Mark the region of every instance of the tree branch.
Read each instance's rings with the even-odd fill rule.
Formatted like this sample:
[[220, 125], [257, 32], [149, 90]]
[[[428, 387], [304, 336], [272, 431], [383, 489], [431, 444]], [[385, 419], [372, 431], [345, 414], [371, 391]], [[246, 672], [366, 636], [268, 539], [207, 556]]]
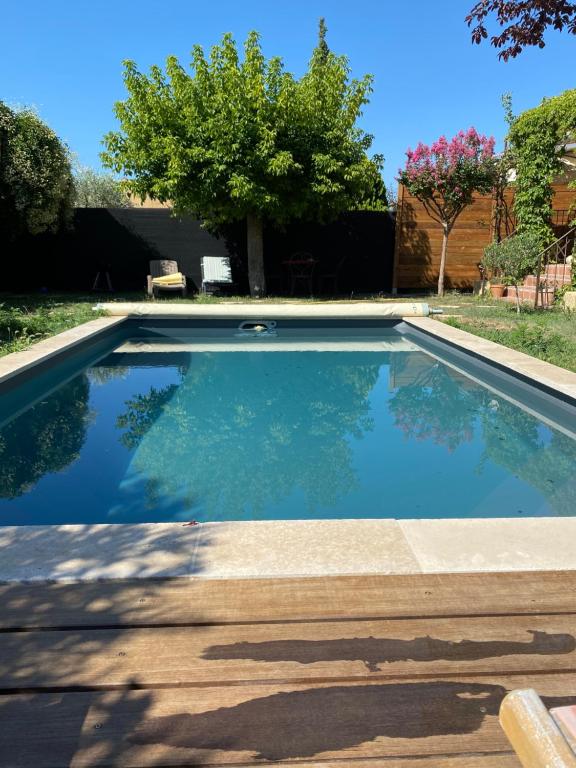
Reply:
[[545, 47], [544, 35], [548, 28], [552, 28], [561, 31], [565, 30], [570, 34], [576, 34], [576, 3], [565, 0], [481, 0], [474, 5], [466, 19], [468, 26], [472, 28], [472, 43], [479, 44], [489, 37], [485, 19], [495, 14], [497, 22], [502, 29], [501, 33], [490, 38], [490, 42], [495, 48], [501, 49], [498, 57], [506, 61], [519, 55], [525, 47], [536, 46], [541, 48]]

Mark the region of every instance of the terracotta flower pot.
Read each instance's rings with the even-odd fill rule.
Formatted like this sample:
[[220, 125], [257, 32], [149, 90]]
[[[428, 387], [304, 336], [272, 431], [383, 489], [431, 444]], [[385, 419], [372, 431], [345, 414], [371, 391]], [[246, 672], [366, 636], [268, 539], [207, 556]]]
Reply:
[[497, 298], [503, 298], [506, 288], [506, 286], [502, 284], [491, 284], [490, 289], [492, 297]]

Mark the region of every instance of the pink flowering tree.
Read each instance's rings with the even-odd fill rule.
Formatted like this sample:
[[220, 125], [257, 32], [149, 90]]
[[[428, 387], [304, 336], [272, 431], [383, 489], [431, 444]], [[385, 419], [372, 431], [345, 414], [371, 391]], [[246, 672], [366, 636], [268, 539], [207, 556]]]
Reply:
[[415, 150], [408, 150], [405, 168], [399, 172], [398, 181], [415, 197], [422, 203], [429, 216], [442, 226], [443, 236], [438, 282], [438, 296], [444, 295], [444, 277], [449, 236], [458, 217], [467, 206], [472, 203], [474, 194], [491, 192], [495, 184], [497, 164], [494, 155], [495, 139], [478, 134], [474, 127], [465, 132], [461, 131], [449, 141], [443, 136], [430, 146], [420, 143]]

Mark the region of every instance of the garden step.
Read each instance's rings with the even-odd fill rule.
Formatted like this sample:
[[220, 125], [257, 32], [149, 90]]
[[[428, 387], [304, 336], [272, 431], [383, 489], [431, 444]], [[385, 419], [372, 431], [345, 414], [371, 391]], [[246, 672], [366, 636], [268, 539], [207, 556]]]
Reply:
[[[518, 290], [518, 294], [522, 297], [530, 297], [534, 298], [536, 294], [536, 286], [525, 287], [527, 286], [519, 286]], [[551, 294], [549, 295], [553, 296], [556, 290], [552, 287], [546, 287], [540, 286], [538, 293]], [[516, 295], [516, 290], [512, 285], [506, 289], [505, 295], [515, 297]]]
[[[534, 303], [536, 296], [536, 285], [532, 286], [520, 286], [518, 290], [518, 297], [521, 302], [529, 302]], [[538, 292], [540, 303], [545, 306], [553, 303], [555, 296], [555, 292], [554, 288], [541, 288]], [[508, 287], [503, 298], [505, 301], [512, 302], [516, 302], [516, 291], [514, 287]]]
[[[571, 278], [569, 274], [563, 275], [546, 274], [542, 275], [540, 279], [540, 284], [545, 283], [549, 286], [554, 287], [560, 287], [571, 283]], [[532, 287], [536, 287], [537, 283], [537, 277], [534, 275], [529, 275], [524, 280], [524, 287], [530, 288]]]
[[571, 264], [548, 264], [545, 268], [545, 276], [552, 278], [556, 277], [561, 279], [570, 278], [571, 268]]

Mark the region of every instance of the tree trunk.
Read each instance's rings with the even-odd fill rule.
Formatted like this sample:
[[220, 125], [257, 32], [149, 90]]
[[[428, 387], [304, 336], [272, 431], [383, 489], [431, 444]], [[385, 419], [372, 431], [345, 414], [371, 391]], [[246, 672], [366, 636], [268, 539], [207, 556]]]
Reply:
[[263, 222], [261, 218], [253, 214], [247, 215], [247, 243], [248, 265], [248, 273], [250, 292], [251, 297], [261, 297], [266, 295], [266, 286], [264, 269], [263, 236]]
[[437, 294], [441, 298], [444, 294], [444, 277], [446, 260], [448, 239], [450, 232], [450, 230], [447, 224], [443, 224], [443, 237], [442, 244], [440, 265], [439, 269], [438, 288]]
[[519, 288], [517, 283], [515, 284], [516, 302], [516, 310], [519, 315], [521, 311], [521, 309], [519, 294]]

